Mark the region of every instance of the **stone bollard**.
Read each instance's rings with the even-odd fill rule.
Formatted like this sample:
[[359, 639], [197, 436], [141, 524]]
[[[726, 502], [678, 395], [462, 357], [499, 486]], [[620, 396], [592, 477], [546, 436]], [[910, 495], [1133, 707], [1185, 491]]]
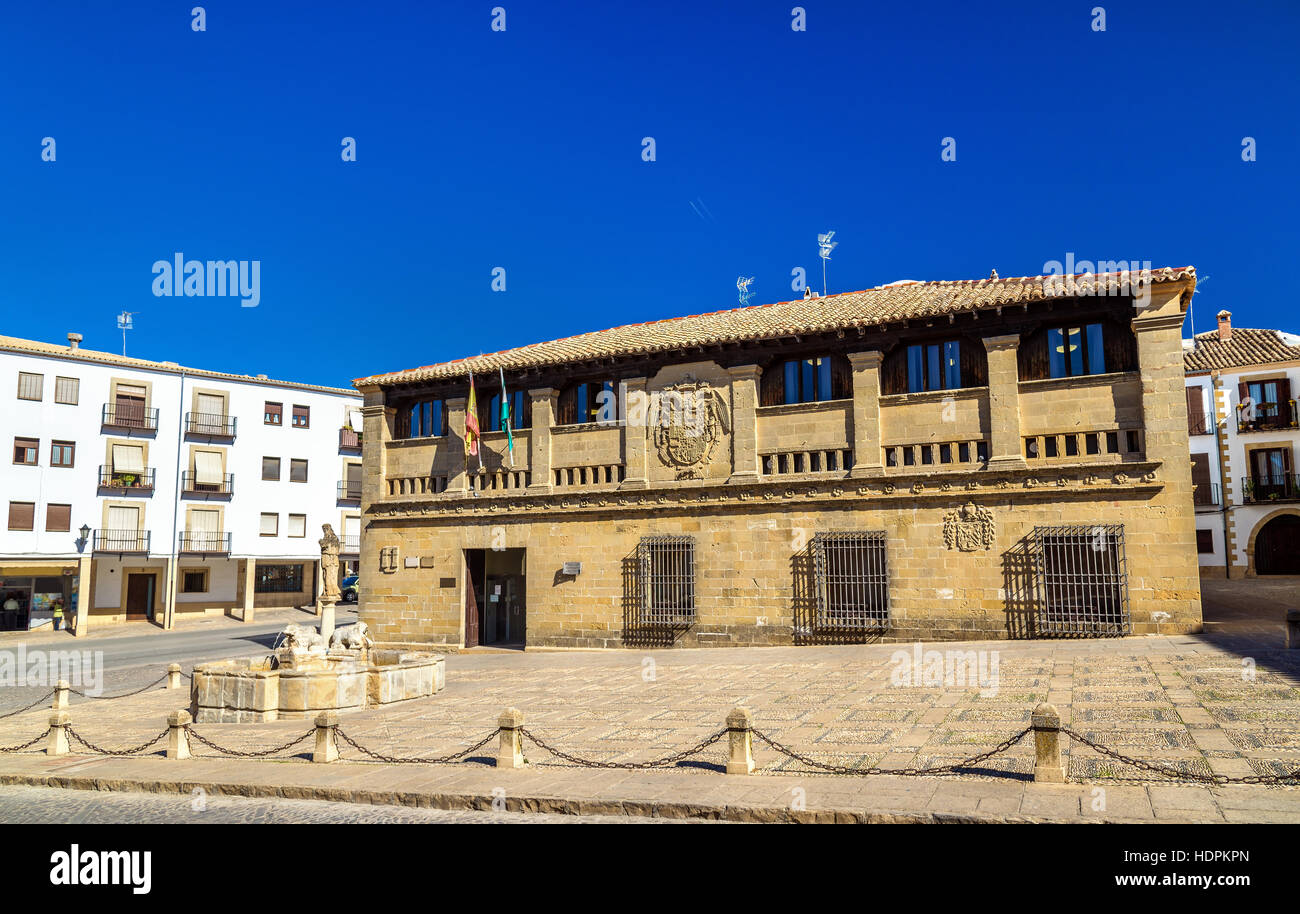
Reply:
[[70, 752], [67, 729], [70, 725], [70, 713], [64, 709], [52, 714], [49, 721], [50, 730], [46, 750], [48, 755], [64, 755]]
[[52, 710], [56, 711], [67, 710], [69, 706], [70, 683], [66, 680], [60, 679], [56, 684], [53, 699]]
[[1288, 649], [1293, 649], [1300, 650], [1300, 609], [1289, 609], [1286, 614], [1286, 630], [1287, 634], [1286, 645]]
[[181, 678], [181, 664], [173, 663], [167, 667], [167, 672], [166, 689], [179, 689], [182, 687]]
[[501, 713], [498, 722], [500, 733], [499, 750], [495, 767], [516, 769], [524, 767], [523, 747], [521, 730], [524, 722], [523, 712], [514, 708], [508, 708]]
[[726, 718], [729, 740], [729, 756], [726, 770], [728, 774], [751, 774], [755, 768], [752, 751], [752, 712], [747, 708], [738, 706], [731, 711]]
[[317, 715], [315, 719], [316, 730], [315, 735], [315, 744], [312, 761], [318, 763], [327, 763], [337, 760], [339, 756], [336, 731], [339, 720], [337, 712], [325, 711]]
[[168, 744], [166, 752], [166, 758], [183, 760], [191, 758], [187, 728], [192, 722], [192, 718], [188, 710], [178, 710], [170, 714], [168, 718], [169, 730]]
[[1060, 749], [1060, 716], [1055, 707], [1048, 703], [1041, 703], [1034, 709], [1031, 719], [1031, 725], [1034, 732], [1036, 753], [1034, 773], [1034, 781], [1046, 783], [1065, 783], [1065, 772]]

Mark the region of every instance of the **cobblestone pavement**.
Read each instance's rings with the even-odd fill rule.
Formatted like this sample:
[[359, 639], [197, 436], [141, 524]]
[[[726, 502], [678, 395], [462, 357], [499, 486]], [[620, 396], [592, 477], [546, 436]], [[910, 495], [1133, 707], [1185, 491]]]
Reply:
[[102, 824], [125, 823], [158, 824], [623, 824], [686, 824], [700, 821], [627, 816], [584, 816], [538, 813], [500, 813], [471, 810], [417, 809], [304, 800], [262, 799], [222, 796], [201, 797], [128, 793], [108, 793], [29, 787], [0, 787], [0, 824]]

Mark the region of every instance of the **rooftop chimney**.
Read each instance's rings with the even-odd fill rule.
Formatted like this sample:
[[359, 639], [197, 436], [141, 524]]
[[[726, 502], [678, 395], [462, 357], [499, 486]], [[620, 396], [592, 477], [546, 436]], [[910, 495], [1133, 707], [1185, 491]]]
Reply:
[[1232, 336], [1231, 317], [1231, 312], [1222, 309], [1217, 315], [1218, 323], [1218, 334], [1219, 340], [1225, 342], [1230, 341]]
[[79, 348], [79, 345], [83, 338], [80, 333], [70, 332], [67, 335], [68, 344], [70, 349], [75, 350]]

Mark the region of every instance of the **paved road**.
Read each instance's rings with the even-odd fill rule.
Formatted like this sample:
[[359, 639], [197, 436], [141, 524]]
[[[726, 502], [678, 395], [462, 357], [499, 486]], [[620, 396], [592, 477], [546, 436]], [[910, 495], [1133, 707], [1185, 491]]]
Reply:
[[455, 811], [387, 806], [373, 806], [305, 800], [259, 799], [219, 796], [191, 796], [81, 791], [50, 788], [0, 787], [0, 823], [7, 824], [101, 824], [124, 823], [171, 824], [259, 823], [266, 824], [402, 824], [679, 824], [687, 820], [616, 816], [577, 816], [556, 814]]

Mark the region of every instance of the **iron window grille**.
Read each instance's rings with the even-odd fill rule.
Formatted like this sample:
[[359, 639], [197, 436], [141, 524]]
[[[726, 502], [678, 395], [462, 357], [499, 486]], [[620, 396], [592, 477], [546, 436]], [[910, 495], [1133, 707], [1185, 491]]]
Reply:
[[692, 536], [654, 536], [643, 538], [638, 545], [637, 553], [639, 573], [639, 622], [651, 625], [690, 625], [696, 618], [695, 595], [695, 542]]
[[1130, 613], [1123, 525], [1083, 525], [1079, 526], [1035, 526], [1032, 539], [1038, 612], [1037, 629], [1041, 634], [1064, 635], [1128, 635], [1132, 630]]
[[821, 630], [878, 630], [887, 627], [889, 618], [889, 603], [886, 534], [882, 531], [859, 532], [819, 533], [815, 535], [812, 542], [815, 583], [816, 611], [814, 626]]

